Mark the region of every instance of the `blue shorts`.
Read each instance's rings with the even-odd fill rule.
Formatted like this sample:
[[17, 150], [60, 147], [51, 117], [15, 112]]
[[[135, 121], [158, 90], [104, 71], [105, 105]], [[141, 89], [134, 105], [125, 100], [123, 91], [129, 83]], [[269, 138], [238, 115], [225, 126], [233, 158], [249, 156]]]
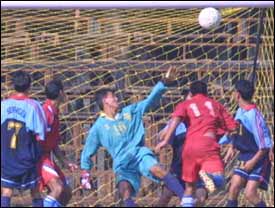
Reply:
[[[31, 189], [35, 188], [38, 184], [40, 178], [39, 177], [36, 169], [30, 169], [21, 174], [22, 175], [14, 174], [15, 175], [9, 174], [5, 174], [4, 171], [1, 171], [1, 187], [9, 188], [14, 189], [18, 189], [22, 190]], [[16, 170], [15, 171], [16, 173]]]
[[234, 170], [234, 174], [238, 175], [246, 179], [247, 180], [252, 180], [261, 182], [259, 187], [264, 190], [267, 190], [268, 188], [269, 181], [271, 172], [271, 163], [269, 159], [267, 158], [264, 159], [259, 161], [255, 166], [250, 172], [246, 172], [246, 171], [242, 169], [242, 164], [243, 166], [244, 161], [242, 161], [238, 160], [239, 164], [239, 167]]
[[119, 166], [120, 167], [115, 170], [116, 178], [116, 182], [117, 186], [120, 181], [128, 181], [132, 186], [134, 191], [133, 195], [137, 194], [141, 184], [141, 176], [144, 176], [155, 182], [159, 182], [159, 179], [155, 177], [151, 174], [150, 169], [154, 166], [158, 164], [158, 162], [155, 156], [151, 150], [149, 148], [145, 147], [141, 147], [137, 152], [131, 161], [128, 161], [127, 164], [123, 164]]

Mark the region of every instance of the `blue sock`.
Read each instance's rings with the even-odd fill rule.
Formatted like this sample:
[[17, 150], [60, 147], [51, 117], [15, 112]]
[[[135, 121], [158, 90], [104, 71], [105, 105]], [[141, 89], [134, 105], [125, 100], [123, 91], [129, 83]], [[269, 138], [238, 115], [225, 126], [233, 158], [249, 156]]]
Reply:
[[193, 197], [190, 195], [187, 195], [183, 196], [181, 203], [181, 206], [184, 207], [194, 207], [195, 206], [195, 202]]
[[264, 201], [261, 201], [254, 206], [256, 207], [266, 207], [266, 205]]
[[1, 207], [10, 207], [10, 203], [11, 199], [10, 197], [1, 196]]
[[236, 200], [228, 200], [227, 203], [226, 207], [238, 207], [238, 201]]
[[124, 206], [127, 207], [137, 207], [137, 206], [134, 201], [130, 198], [129, 198], [125, 200], [124, 201]]
[[213, 180], [215, 185], [217, 189], [221, 189], [224, 188], [224, 187], [226, 183], [226, 181], [224, 175], [217, 175], [209, 174], [212, 179]]
[[62, 205], [54, 198], [48, 195], [48, 196], [45, 197], [43, 203], [44, 207], [62, 207]]
[[163, 179], [164, 183], [168, 189], [174, 193], [181, 199], [182, 199], [184, 191], [184, 190], [178, 179], [170, 173], [168, 173]]
[[38, 199], [33, 199], [32, 202], [32, 207], [43, 207], [43, 199], [41, 198], [36, 198]]

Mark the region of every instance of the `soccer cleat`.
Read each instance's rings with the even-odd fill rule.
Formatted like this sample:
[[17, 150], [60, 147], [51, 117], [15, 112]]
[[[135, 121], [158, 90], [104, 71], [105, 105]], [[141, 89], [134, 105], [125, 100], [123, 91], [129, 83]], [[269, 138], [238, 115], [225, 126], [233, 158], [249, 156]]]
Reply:
[[201, 178], [205, 185], [205, 187], [209, 193], [214, 193], [212, 192], [216, 191], [216, 187], [214, 181], [212, 179], [205, 171], [201, 170], [199, 173], [200, 178]]

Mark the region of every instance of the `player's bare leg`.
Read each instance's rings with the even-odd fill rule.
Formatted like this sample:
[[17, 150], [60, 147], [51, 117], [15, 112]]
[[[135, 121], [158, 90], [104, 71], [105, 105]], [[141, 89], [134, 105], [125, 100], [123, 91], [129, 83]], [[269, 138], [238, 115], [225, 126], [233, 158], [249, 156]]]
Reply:
[[151, 167], [150, 172], [156, 177], [162, 180], [164, 180], [163, 181], [167, 188], [177, 195], [180, 199], [182, 199], [184, 190], [178, 179], [173, 175], [169, 172], [165, 171], [163, 168], [158, 165], [154, 165], [156, 166]]
[[10, 188], [2, 187], [1, 190], [1, 206], [5, 207], [9, 207], [10, 205], [11, 198], [13, 193], [13, 190]]
[[233, 177], [231, 178], [229, 190], [228, 197], [227, 207], [237, 207], [238, 203], [238, 199], [239, 193], [242, 187], [244, 187], [245, 183], [246, 183], [246, 179], [243, 178], [238, 175], [233, 175]]
[[[165, 186], [162, 194], [159, 200], [156, 205], [156, 207], [167, 207], [169, 202], [173, 196], [175, 196], [173, 192], [169, 190], [168, 190]], [[208, 196], [207, 191], [205, 188], [198, 188], [196, 191], [195, 195], [196, 201], [196, 206], [200, 207], [203, 206]]]
[[261, 199], [258, 192], [257, 193], [258, 186], [259, 188], [260, 183], [259, 181], [249, 180], [248, 181], [245, 188], [244, 194], [247, 200], [255, 206], [258, 207], [266, 207], [266, 206], [265, 202]]
[[133, 192], [133, 189], [130, 183], [129, 182], [124, 180], [125, 181], [120, 181], [118, 185], [118, 189], [120, 198], [123, 200], [123, 203], [125, 207], [137, 207], [137, 206], [134, 201], [133, 201], [131, 197]]
[[64, 188], [63, 182], [58, 178], [52, 178], [47, 184], [48, 188], [50, 189], [50, 193], [46, 197], [44, 200], [44, 207], [48, 207], [54, 205], [59, 207], [63, 205], [60, 204], [60, 201], [58, 201], [60, 197], [62, 192], [63, 192]]

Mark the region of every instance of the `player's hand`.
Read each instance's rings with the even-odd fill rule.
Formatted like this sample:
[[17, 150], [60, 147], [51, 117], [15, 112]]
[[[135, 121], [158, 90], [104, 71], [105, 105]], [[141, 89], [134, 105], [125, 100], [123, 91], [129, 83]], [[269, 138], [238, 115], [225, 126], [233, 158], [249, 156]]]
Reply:
[[230, 145], [224, 158], [224, 162], [227, 163], [234, 157], [235, 153], [235, 151], [232, 145]]
[[172, 81], [176, 80], [178, 72], [178, 70], [174, 67], [170, 67], [164, 76], [163, 81], [166, 83], [172, 82]]
[[245, 162], [242, 169], [246, 171], [246, 172], [250, 172], [253, 168], [255, 165], [253, 161], [251, 160], [249, 160]]
[[90, 173], [88, 171], [84, 170], [82, 170], [81, 175], [81, 185], [82, 189], [90, 190], [92, 187], [90, 181]]
[[154, 152], [158, 154], [162, 148], [166, 146], [167, 144], [168, 143], [164, 140], [162, 141], [158, 144], [154, 150]]

